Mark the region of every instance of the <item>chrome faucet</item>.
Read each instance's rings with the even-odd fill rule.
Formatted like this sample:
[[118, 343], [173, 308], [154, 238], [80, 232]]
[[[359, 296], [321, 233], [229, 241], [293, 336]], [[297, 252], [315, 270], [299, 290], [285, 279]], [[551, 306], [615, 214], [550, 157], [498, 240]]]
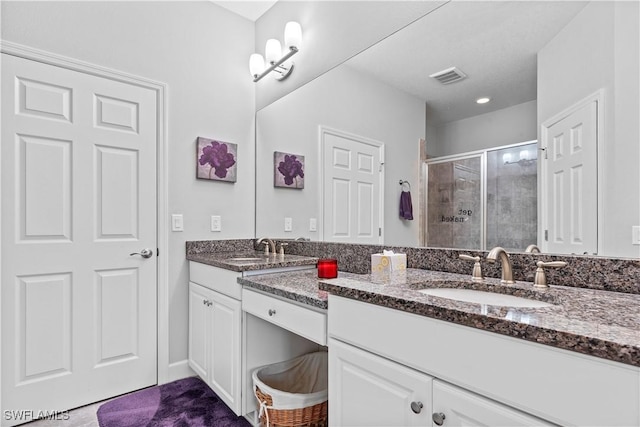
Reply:
[[501, 262], [502, 274], [501, 281], [502, 283], [511, 284], [515, 283], [513, 279], [513, 274], [512, 265], [509, 257], [506, 251], [501, 247], [494, 247], [489, 253], [486, 258], [487, 262], [494, 263], [499, 256]]
[[270, 251], [272, 252], [270, 253], [276, 254], [276, 247], [274, 242], [271, 238], [264, 237], [257, 240], [256, 244], [259, 248], [263, 243], [265, 246], [265, 252], [264, 250], [265, 255], [269, 255]]

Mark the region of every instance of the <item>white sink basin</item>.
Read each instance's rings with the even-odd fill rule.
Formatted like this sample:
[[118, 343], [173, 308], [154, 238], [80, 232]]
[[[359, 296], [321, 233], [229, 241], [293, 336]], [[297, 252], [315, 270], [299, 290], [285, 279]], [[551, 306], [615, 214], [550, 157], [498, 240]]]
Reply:
[[546, 302], [510, 295], [476, 290], [459, 288], [431, 288], [418, 291], [428, 295], [461, 301], [487, 305], [513, 307], [529, 307], [533, 308], [550, 307], [554, 305]]

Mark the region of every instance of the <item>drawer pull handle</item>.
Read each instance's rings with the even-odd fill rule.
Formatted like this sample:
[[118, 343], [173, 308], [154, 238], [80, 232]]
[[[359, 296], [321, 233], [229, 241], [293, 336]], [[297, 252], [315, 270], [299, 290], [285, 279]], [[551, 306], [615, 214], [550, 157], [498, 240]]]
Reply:
[[203, 304], [207, 306], [211, 306], [213, 303], [211, 301], [207, 300], [203, 300]]
[[421, 411], [423, 407], [423, 406], [422, 402], [417, 402], [413, 401], [415, 402], [411, 402], [411, 408], [414, 413], [419, 414]]
[[435, 424], [439, 426], [442, 426], [444, 423], [444, 421], [446, 418], [444, 413], [433, 413], [432, 415], [432, 419]]
[[276, 310], [274, 309], [269, 309], [268, 313], [270, 317], [271, 316], [274, 316], [276, 314]]

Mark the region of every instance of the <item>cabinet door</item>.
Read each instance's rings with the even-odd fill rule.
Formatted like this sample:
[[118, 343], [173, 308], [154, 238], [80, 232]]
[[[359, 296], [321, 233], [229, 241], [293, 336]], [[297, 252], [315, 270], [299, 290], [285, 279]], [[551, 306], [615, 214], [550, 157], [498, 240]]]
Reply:
[[509, 407], [438, 380], [433, 381], [433, 407], [434, 419], [439, 413], [444, 415], [443, 425], [447, 427], [461, 426], [507, 426], [511, 427], [522, 426], [549, 426], [553, 425]]
[[242, 319], [241, 302], [216, 292], [211, 292], [211, 299], [209, 329], [208, 335], [210, 339], [209, 358], [209, 372], [208, 381], [210, 386], [218, 395], [236, 414], [240, 414], [241, 408], [241, 325]]
[[329, 399], [331, 403], [329, 413], [329, 426], [368, 426], [423, 426], [431, 424], [431, 398], [432, 378], [426, 375], [373, 354], [332, 339], [329, 339]]
[[208, 314], [211, 308], [207, 305], [211, 300], [210, 296], [212, 292], [203, 287], [190, 282], [189, 285], [189, 319], [188, 342], [188, 362], [190, 367], [204, 380], [208, 380], [207, 362], [208, 358], [208, 332], [207, 334]]

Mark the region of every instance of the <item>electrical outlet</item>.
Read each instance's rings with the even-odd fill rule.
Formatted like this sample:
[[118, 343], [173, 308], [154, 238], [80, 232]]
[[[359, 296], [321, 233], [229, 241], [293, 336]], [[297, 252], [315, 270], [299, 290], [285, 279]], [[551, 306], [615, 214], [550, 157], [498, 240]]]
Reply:
[[632, 226], [632, 244], [635, 245], [640, 245], [640, 226]]
[[291, 232], [292, 230], [292, 218], [288, 217], [285, 217], [284, 222], [284, 231], [287, 232]]
[[217, 215], [212, 215], [211, 218], [211, 231], [216, 232], [220, 232], [222, 227], [221, 220], [221, 216]]
[[315, 218], [310, 218], [309, 223], [309, 231], [313, 232], [317, 231], [317, 219]]
[[182, 214], [172, 214], [171, 219], [172, 217], [172, 231], [176, 232], [180, 232], [184, 231], [184, 227], [183, 216]]

